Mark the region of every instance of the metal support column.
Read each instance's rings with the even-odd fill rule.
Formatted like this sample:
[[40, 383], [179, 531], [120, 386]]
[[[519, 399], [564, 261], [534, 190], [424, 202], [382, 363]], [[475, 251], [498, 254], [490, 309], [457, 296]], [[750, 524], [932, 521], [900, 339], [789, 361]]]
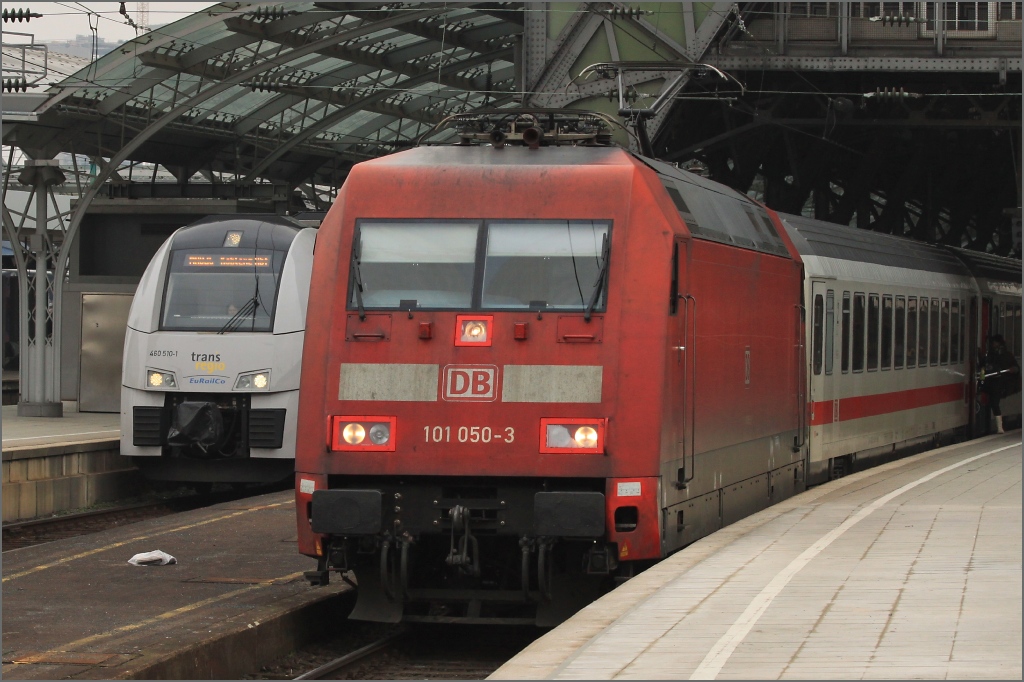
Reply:
[[850, 2], [846, 1], [838, 2], [839, 8], [838, 7], [839, 14], [838, 18], [839, 24], [839, 33], [840, 53], [844, 56], [848, 55], [850, 34]]
[[[47, 334], [47, 322], [52, 318], [48, 309], [48, 271], [56, 259], [51, 259], [51, 241], [47, 230], [48, 216], [49, 188], [64, 182], [65, 177], [56, 160], [29, 160], [18, 179], [20, 183], [33, 188], [36, 210], [36, 229], [28, 239], [34, 262], [33, 337], [27, 347], [22, 349], [20, 379], [21, 398], [17, 410], [18, 416], [35, 417], [63, 417], [63, 408], [59, 392], [59, 377], [52, 376], [56, 370], [54, 335], [57, 326], [50, 322], [51, 335]], [[54, 270], [52, 285], [55, 289], [60, 286], [63, 278]], [[52, 320], [56, 319], [57, 312], [54, 308]]]

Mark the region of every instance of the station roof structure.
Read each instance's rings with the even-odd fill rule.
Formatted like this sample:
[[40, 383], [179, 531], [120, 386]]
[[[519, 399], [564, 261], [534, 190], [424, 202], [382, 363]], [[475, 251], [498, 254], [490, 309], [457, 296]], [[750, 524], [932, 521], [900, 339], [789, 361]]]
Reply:
[[65, 151], [118, 163], [126, 159], [163, 165], [183, 182], [196, 173], [226, 173], [245, 183], [268, 181], [295, 185], [304, 182], [337, 186], [351, 163], [381, 155], [422, 137], [448, 115], [484, 106], [498, 107], [511, 103], [516, 80], [516, 47], [523, 30], [522, 4], [497, 2], [427, 3], [291, 2], [278, 5], [226, 1], [131, 40], [37, 96], [22, 116], [12, 116], [5, 105], [4, 143], [16, 145], [31, 157], [48, 158]]

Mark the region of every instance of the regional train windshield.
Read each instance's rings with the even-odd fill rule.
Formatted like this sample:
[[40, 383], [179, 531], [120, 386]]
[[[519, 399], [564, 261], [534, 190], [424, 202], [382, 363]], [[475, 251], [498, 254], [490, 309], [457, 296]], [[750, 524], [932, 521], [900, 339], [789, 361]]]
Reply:
[[604, 310], [610, 226], [609, 221], [526, 221], [496, 220], [485, 223], [448, 221], [361, 221], [356, 236], [350, 306], [377, 309], [450, 309], [596, 311]]
[[160, 329], [229, 332], [234, 331], [271, 331], [278, 283], [286, 252], [264, 249], [242, 251], [236, 248], [205, 248], [172, 251]]

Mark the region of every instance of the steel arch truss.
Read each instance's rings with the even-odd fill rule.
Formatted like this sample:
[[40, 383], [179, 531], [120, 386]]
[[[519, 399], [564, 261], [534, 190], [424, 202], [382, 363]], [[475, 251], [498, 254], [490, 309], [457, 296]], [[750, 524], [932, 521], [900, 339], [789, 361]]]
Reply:
[[40, 113], [40, 121], [59, 120], [59, 126], [23, 126], [15, 143], [33, 156], [47, 157], [69, 148], [72, 141], [82, 154], [163, 164], [184, 182], [196, 172], [229, 173], [248, 181], [269, 180], [297, 185], [304, 181], [337, 180], [338, 157], [348, 163], [381, 155], [421, 136], [449, 114], [506, 100], [514, 88], [514, 47], [519, 31], [517, 8], [503, 3], [395, 4], [346, 3], [230, 4], [218, 6], [129, 43], [61, 84]]

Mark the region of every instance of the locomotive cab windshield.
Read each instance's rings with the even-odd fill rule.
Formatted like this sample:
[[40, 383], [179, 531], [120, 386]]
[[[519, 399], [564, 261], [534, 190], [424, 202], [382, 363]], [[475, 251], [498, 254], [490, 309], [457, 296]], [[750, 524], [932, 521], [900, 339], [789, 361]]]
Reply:
[[267, 332], [272, 330], [274, 305], [277, 291], [277, 286], [286, 252], [263, 249], [241, 251], [235, 248], [176, 249], [171, 255], [161, 326], [163, 330], [212, 331], [244, 331]]
[[160, 318], [160, 329], [164, 331], [227, 332], [272, 332], [274, 327], [276, 301], [283, 268], [298, 230], [289, 222], [270, 219], [255, 221], [236, 218], [229, 220], [205, 220], [183, 229], [172, 237]]
[[395, 221], [360, 221], [355, 238], [350, 307], [387, 310], [410, 309], [511, 311], [515, 310], [604, 311], [610, 222], [593, 220], [530, 221], [498, 220], [481, 222]]

